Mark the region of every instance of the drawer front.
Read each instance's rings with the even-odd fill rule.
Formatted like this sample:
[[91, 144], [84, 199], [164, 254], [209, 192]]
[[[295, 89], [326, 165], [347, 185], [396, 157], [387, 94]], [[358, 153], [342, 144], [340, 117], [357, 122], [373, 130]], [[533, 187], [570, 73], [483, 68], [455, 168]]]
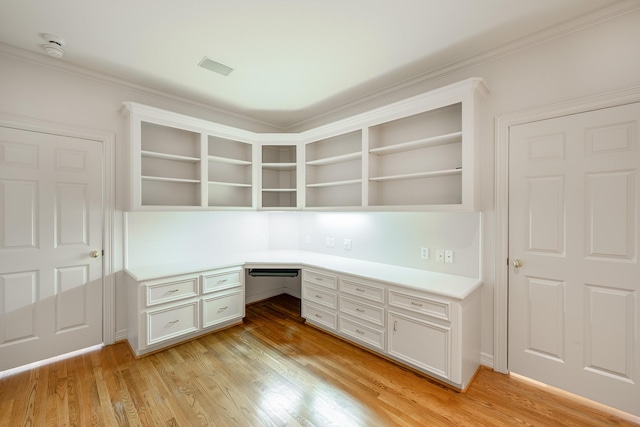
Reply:
[[324, 328], [336, 331], [337, 327], [337, 315], [331, 312], [307, 303], [302, 304], [302, 315], [305, 319], [311, 323], [319, 325]]
[[321, 272], [313, 270], [305, 269], [303, 271], [303, 281], [307, 282], [316, 286], [320, 286], [331, 289], [336, 290], [337, 288], [337, 278], [336, 276], [326, 272]]
[[304, 301], [311, 302], [329, 308], [333, 309], [337, 309], [337, 295], [332, 292], [318, 288], [310, 286], [305, 283], [302, 288], [302, 296]]
[[340, 324], [339, 331], [343, 334], [365, 343], [378, 349], [384, 352], [384, 344], [385, 342], [384, 331], [375, 329], [365, 326], [346, 318], [341, 317], [339, 321]]
[[340, 292], [346, 293], [375, 302], [383, 304], [384, 302], [384, 287], [375, 285], [371, 283], [364, 283], [350, 279], [340, 278]]
[[187, 304], [156, 311], [147, 312], [147, 337], [146, 344], [150, 345], [183, 335], [198, 330], [198, 301], [194, 301]]
[[156, 283], [157, 282], [151, 282], [144, 285], [146, 296], [146, 306], [151, 306], [161, 304], [167, 302], [193, 297], [198, 295], [198, 281], [197, 276], [180, 280]]
[[361, 302], [340, 296], [340, 312], [345, 313], [350, 315], [383, 327], [385, 318], [383, 307], [374, 306]]
[[244, 294], [242, 290], [238, 290], [230, 293], [214, 294], [202, 299], [203, 328], [209, 327], [218, 324], [235, 319], [241, 320], [244, 316]]
[[203, 284], [203, 294], [224, 289], [232, 288], [241, 284], [241, 277], [242, 269], [236, 269], [231, 271], [228, 270], [224, 271], [212, 272], [203, 274], [202, 278]]
[[428, 315], [432, 317], [450, 321], [451, 315], [451, 303], [449, 302], [432, 299], [423, 296], [419, 296], [393, 290], [389, 290], [389, 305], [392, 306]]

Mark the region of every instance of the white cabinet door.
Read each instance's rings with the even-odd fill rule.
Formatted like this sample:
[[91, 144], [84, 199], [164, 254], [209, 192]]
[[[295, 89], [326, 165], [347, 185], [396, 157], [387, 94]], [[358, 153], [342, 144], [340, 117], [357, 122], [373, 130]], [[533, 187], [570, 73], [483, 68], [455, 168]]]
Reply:
[[633, 104], [516, 126], [510, 130], [509, 257], [511, 261], [521, 260], [521, 267], [510, 266], [509, 284], [509, 370], [551, 385], [640, 416], [640, 340], [638, 319], [640, 315], [640, 265], [638, 261], [640, 218], [638, 211], [640, 196], [640, 104]]
[[388, 353], [392, 356], [404, 361], [419, 368], [448, 379], [450, 378], [451, 360], [451, 328], [430, 322], [390, 311], [388, 315], [388, 324], [389, 330]]
[[[0, 371], [101, 343], [102, 337], [102, 147], [98, 142], [22, 130], [0, 127]], [[92, 251], [97, 251], [95, 259], [89, 255]]]

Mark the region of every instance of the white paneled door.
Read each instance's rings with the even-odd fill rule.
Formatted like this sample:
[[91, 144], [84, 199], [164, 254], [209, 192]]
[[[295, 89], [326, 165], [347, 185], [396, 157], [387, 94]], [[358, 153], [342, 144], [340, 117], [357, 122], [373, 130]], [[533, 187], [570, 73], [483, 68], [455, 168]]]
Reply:
[[638, 260], [640, 226], [638, 212], [640, 197], [640, 146], [639, 142], [640, 104], [631, 104], [515, 126], [510, 129], [509, 158], [509, 350], [508, 362], [510, 371], [640, 416], [640, 267]]
[[0, 371], [100, 343], [102, 339], [102, 146], [99, 142], [23, 130], [0, 127]]

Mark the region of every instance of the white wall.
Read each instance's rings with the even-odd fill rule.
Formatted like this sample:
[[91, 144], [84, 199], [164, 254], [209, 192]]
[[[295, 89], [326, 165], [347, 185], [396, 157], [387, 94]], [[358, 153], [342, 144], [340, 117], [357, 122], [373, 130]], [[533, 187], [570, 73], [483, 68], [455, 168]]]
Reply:
[[[640, 85], [640, 58], [637, 47], [640, 36], [640, 10], [608, 21], [571, 32], [565, 36], [472, 66], [444, 73], [441, 77], [418, 84], [407, 84], [400, 90], [372, 98], [351, 108], [318, 118], [304, 125], [308, 128], [473, 76], [484, 77], [491, 90], [486, 105], [482, 174], [483, 206], [481, 240], [483, 259], [480, 270], [485, 283], [483, 291], [482, 350], [484, 354], [493, 355], [493, 289], [495, 261], [494, 220], [494, 120], [497, 115]], [[123, 180], [123, 123], [118, 111], [122, 102], [129, 100], [256, 131], [275, 131], [266, 127], [161, 96], [60, 70], [46, 65], [55, 63], [53, 59], [45, 58], [44, 65], [33, 57], [13, 54], [10, 48], [2, 48], [0, 54], [0, 113], [16, 115], [113, 132], [116, 136], [118, 208], [122, 208], [125, 190]], [[270, 244], [277, 248], [292, 245], [293, 236], [274, 232], [284, 224], [283, 217], [269, 222]], [[117, 276], [117, 325], [120, 329], [126, 322], [125, 300], [120, 288], [123, 282]], [[410, 245], [399, 243], [403, 255], [387, 254], [407, 262], [415, 257], [415, 246], [424, 244], [421, 239], [411, 239]], [[354, 238], [353, 255], [378, 257], [380, 253], [360, 252], [370, 237], [363, 232]], [[308, 227], [320, 220], [313, 214], [302, 213], [301, 228], [312, 236], [312, 247], [315, 237]], [[116, 223], [117, 253], [122, 255], [122, 220], [119, 216]], [[389, 229], [394, 228], [382, 220], [384, 213], [373, 219]], [[318, 238], [332, 230], [330, 226], [324, 226]], [[187, 234], [197, 236], [197, 222]], [[378, 238], [371, 238], [376, 242], [383, 242]], [[123, 266], [118, 260], [117, 270]], [[320, 252], [324, 247], [315, 247]]]
[[[324, 212], [320, 213], [302, 212], [297, 215], [299, 222], [300, 249], [351, 258], [472, 277], [480, 277], [480, 214], [471, 212], [465, 213], [410, 213], [388, 212], [365, 213], [349, 212]], [[454, 262], [450, 264], [436, 262], [436, 249], [448, 249], [454, 251]], [[430, 255], [428, 260], [421, 259], [420, 252], [422, 247], [430, 248]], [[335, 240], [335, 245], [332, 249], [325, 245], [327, 236]], [[351, 250], [344, 249], [344, 239], [351, 239]]]
[[131, 267], [187, 263], [196, 260], [214, 259], [217, 257], [268, 249], [269, 214], [265, 212], [128, 212], [126, 216], [127, 241], [125, 265]]

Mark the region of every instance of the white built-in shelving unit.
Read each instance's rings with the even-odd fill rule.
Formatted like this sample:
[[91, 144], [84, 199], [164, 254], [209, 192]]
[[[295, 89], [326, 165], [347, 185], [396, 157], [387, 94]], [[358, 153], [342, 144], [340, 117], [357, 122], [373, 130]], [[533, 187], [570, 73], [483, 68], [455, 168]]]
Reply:
[[404, 210], [479, 210], [480, 115], [482, 100], [488, 92], [481, 78], [472, 78], [298, 134], [260, 134], [188, 117], [133, 103], [125, 103], [130, 129], [131, 187], [131, 210], [221, 209]]

